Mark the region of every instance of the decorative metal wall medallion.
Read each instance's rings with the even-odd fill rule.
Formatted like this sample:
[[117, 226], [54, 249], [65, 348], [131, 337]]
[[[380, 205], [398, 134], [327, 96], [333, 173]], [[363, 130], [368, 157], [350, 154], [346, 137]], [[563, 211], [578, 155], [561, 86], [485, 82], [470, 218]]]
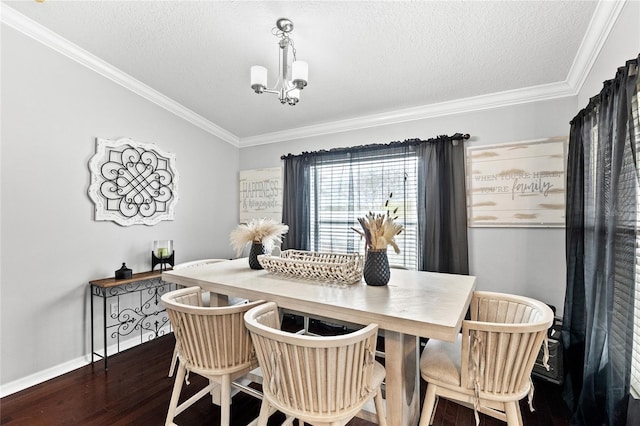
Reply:
[[178, 200], [178, 185], [179, 175], [175, 167], [175, 155], [161, 151], [153, 144], [140, 143], [128, 138], [112, 140], [96, 138], [96, 154], [90, 159], [89, 166], [91, 174], [91, 182], [88, 193], [95, 205], [95, 221], [111, 220], [123, 226], [138, 224], [154, 225], [163, 220], [173, 220], [175, 206]]

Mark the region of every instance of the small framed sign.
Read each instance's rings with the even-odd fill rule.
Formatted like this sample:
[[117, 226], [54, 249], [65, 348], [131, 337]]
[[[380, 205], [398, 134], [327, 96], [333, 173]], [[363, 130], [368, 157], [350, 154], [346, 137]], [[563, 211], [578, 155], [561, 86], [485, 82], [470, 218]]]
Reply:
[[468, 147], [466, 152], [467, 168], [467, 187], [468, 221], [470, 227], [563, 227], [565, 223], [565, 152], [567, 137], [557, 137], [548, 139], [519, 142], [488, 146]]
[[240, 223], [246, 223], [252, 219], [269, 218], [280, 222], [282, 218], [283, 194], [283, 187], [282, 168], [280, 167], [240, 171], [240, 204], [239, 208], [240, 216]]

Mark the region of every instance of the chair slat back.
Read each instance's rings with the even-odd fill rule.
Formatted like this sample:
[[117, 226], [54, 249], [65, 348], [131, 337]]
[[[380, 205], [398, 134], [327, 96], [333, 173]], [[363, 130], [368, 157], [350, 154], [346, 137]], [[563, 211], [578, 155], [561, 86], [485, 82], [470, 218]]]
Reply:
[[542, 303], [529, 298], [511, 295], [476, 291], [471, 302], [471, 321], [463, 321], [462, 342], [462, 386], [471, 389], [476, 388], [482, 397], [491, 398], [523, 393], [528, 389], [531, 372], [548, 329], [553, 321], [553, 313], [549, 307]]
[[244, 313], [250, 309], [262, 303], [262, 301], [228, 307], [204, 307], [202, 301], [202, 290], [198, 287], [191, 287], [164, 294], [162, 300], [165, 306], [178, 343], [180, 360], [189, 368], [195, 371], [214, 370], [219, 374], [240, 370], [256, 363], [253, 347], [250, 335], [244, 324]]
[[378, 325], [373, 324], [348, 335], [325, 337], [298, 335], [284, 332], [279, 330], [277, 306], [273, 303], [267, 303], [245, 315], [245, 322], [252, 335], [255, 349], [263, 374], [263, 391], [284, 408], [309, 416], [331, 416], [346, 412], [371, 396], [375, 389], [371, 389], [371, 377], [375, 353], [375, 348]]

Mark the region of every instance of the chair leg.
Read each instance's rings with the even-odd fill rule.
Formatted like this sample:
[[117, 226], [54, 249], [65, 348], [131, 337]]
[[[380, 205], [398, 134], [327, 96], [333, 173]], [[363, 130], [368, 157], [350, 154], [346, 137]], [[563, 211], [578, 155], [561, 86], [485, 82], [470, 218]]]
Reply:
[[257, 426], [267, 426], [267, 424], [270, 414], [270, 406], [267, 400], [263, 396], [263, 398], [259, 414]]
[[387, 426], [386, 419], [386, 414], [384, 410], [384, 407], [382, 399], [381, 389], [379, 387], [374, 397], [374, 403], [377, 415], [378, 421], [378, 426]]
[[[285, 420], [281, 425], [282, 426], [295, 426], [296, 419], [295, 418], [291, 416], [287, 416]], [[298, 420], [298, 426], [302, 426], [305, 424], [301, 421], [303, 420]]]
[[173, 390], [171, 396], [169, 407], [166, 419], [165, 425], [168, 426], [173, 424], [173, 420], [175, 416], [175, 412], [177, 407], [179, 398], [186, 373], [186, 369], [181, 364], [178, 369], [177, 375], [175, 379]]
[[220, 398], [221, 420], [221, 426], [229, 426], [230, 422], [230, 416], [231, 394], [231, 382], [230, 375], [222, 375], [222, 379], [220, 388]]
[[427, 384], [427, 386], [422, 412], [420, 418], [419, 426], [427, 426], [431, 424], [431, 420], [434, 410], [436, 399], [436, 386], [433, 384]]
[[505, 412], [507, 420], [507, 426], [522, 426], [523, 424], [519, 405], [518, 401], [513, 401], [509, 402], [505, 402]]
[[176, 342], [173, 353], [169, 372], [168, 377], [172, 377], [174, 373], [178, 357], [178, 350], [177, 345], [178, 343]]

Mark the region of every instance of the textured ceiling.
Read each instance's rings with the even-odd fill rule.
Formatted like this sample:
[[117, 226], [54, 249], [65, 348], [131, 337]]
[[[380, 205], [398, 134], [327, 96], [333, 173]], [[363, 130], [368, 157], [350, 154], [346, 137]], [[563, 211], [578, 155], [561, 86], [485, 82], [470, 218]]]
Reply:
[[[68, 1], [46, 0], [42, 3], [31, 1], [4, 1], [10, 7], [242, 139], [264, 134], [494, 93], [566, 81], [596, 7], [594, 1], [435, 1], [407, 2], [299, 1], [295, 2], [237, 1]], [[299, 59], [309, 62], [309, 83], [296, 107], [280, 104], [274, 94], [255, 95], [249, 86], [250, 65], [264, 65], [269, 69], [271, 85], [277, 71], [277, 38], [270, 33], [279, 17], [289, 17], [294, 23], [293, 37]]]

